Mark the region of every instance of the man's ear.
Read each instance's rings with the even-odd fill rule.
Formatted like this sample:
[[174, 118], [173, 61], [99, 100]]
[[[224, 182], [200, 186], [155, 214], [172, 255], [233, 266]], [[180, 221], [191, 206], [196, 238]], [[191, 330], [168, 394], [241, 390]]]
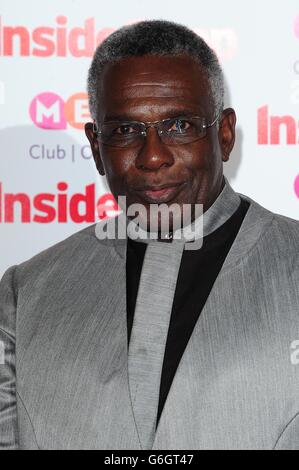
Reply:
[[85, 124], [85, 133], [89, 141], [91, 148], [93, 156], [98, 171], [103, 177], [105, 174], [103, 164], [101, 159], [99, 145], [96, 132], [95, 133], [94, 123], [90, 122], [89, 122]]
[[218, 134], [219, 138], [219, 142], [221, 147], [222, 153], [222, 160], [225, 162], [229, 160], [229, 156], [233, 148], [235, 140], [235, 134], [236, 116], [235, 111], [231, 108], [226, 108], [222, 113], [220, 121]]

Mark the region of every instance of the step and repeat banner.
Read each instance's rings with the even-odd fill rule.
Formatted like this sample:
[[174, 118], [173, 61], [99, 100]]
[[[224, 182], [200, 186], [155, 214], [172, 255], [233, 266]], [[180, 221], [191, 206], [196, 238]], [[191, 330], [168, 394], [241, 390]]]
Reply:
[[299, 5], [298, 1], [252, 0], [246, 3], [235, 0], [185, 0], [151, 0], [113, 0], [109, 2], [98, 0], [47, 0], [40, 2], [33, 0], [0, 0], [0, 278], [8, 266], [21, 262], [88, 225], [115, 214], [117, 207], [104, 178], [97, 174], [83, 126], [89, 117], [86, 89], [87, 73], [95, 47], [117, 28], [145, 19], [166, 19], [185, 24], [202, 36], [217, 53], [224, 70], [226, 82], [226, 104], [235, 108], [238, 120], [236, 144], [229, 162], [225, 164], [224, 171], [234, 189], [251, 197], [268, 209], [299, 220]]

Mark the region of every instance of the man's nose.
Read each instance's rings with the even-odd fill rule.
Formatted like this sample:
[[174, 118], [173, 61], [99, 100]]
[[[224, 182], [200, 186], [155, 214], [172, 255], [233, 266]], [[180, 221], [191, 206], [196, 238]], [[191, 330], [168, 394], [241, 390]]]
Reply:
[[139, 169], [151, 171], [156, 171], [163, 167], [167, 167], [173, 165], [174, 161], [173, 155], [169, 147], [163, 144], [156, 128], [152, 126], [146, 129], [147, 134], [144, 139], [144, 143], [142, 147], [139, 151], [135, 163], [136, 167]]

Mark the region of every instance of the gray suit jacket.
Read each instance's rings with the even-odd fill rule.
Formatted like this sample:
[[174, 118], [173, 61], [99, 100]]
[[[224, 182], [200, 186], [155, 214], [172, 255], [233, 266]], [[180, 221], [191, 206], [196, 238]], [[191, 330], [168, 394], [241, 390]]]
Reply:
[[[43, 449], [140, 449], [129, 393], [127, 363], [126, 286], [126, 241], [99, 241], [95, 235], [95, 225], [81, 231], [23, 263], [8, 269], [0, 284], [0, 339], [5, 348], [4, 364], [0, 365], [0, 448]], [[299, 235], [299, 222], [272, 213], [241, 194], [250, 202], [249, 210], [194, 329], [175, 375], [157, 429], [153, 449], [299, 449]]]

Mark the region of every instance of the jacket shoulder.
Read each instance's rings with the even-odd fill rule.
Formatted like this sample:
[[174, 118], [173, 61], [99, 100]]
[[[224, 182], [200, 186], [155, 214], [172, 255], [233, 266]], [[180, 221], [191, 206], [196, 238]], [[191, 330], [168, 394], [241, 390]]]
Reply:
[[102, 262], [107, 262], [107, 257], [111, 256], [111, 250], [107, 250], [109, 244], [97, 239], [95, 231], [98, 224], [94, 224], [75, 233], [61, 241], [40, 252], [31, 258], [17, 265], [15, 275], [18, 286], [25, 283], [29, 280], [35, 281], [39, 278], [50, 279], [56, 276], [63, 276], [76, 275], [75, 272], [80, 273], [84, 267], [96, 260], [98, 265]]
[[[252, 220], [252, 223], [260, 224], [264, 233], [261, 234], [261, 238], [266, 244], [270, 244], [280, 251], [288, 251], [293, 252], [293, 255], [299, 255], [298, 247], [299, 245], [299, 221], [295, 219], [270, 211], [252, 199], [242, 194], [239, 194], [242, 199], [246, 199], [254, 209], [253, 213], [255, 214], [255, 220]], [[263, 224], [265, 220], [267, 223]]]

